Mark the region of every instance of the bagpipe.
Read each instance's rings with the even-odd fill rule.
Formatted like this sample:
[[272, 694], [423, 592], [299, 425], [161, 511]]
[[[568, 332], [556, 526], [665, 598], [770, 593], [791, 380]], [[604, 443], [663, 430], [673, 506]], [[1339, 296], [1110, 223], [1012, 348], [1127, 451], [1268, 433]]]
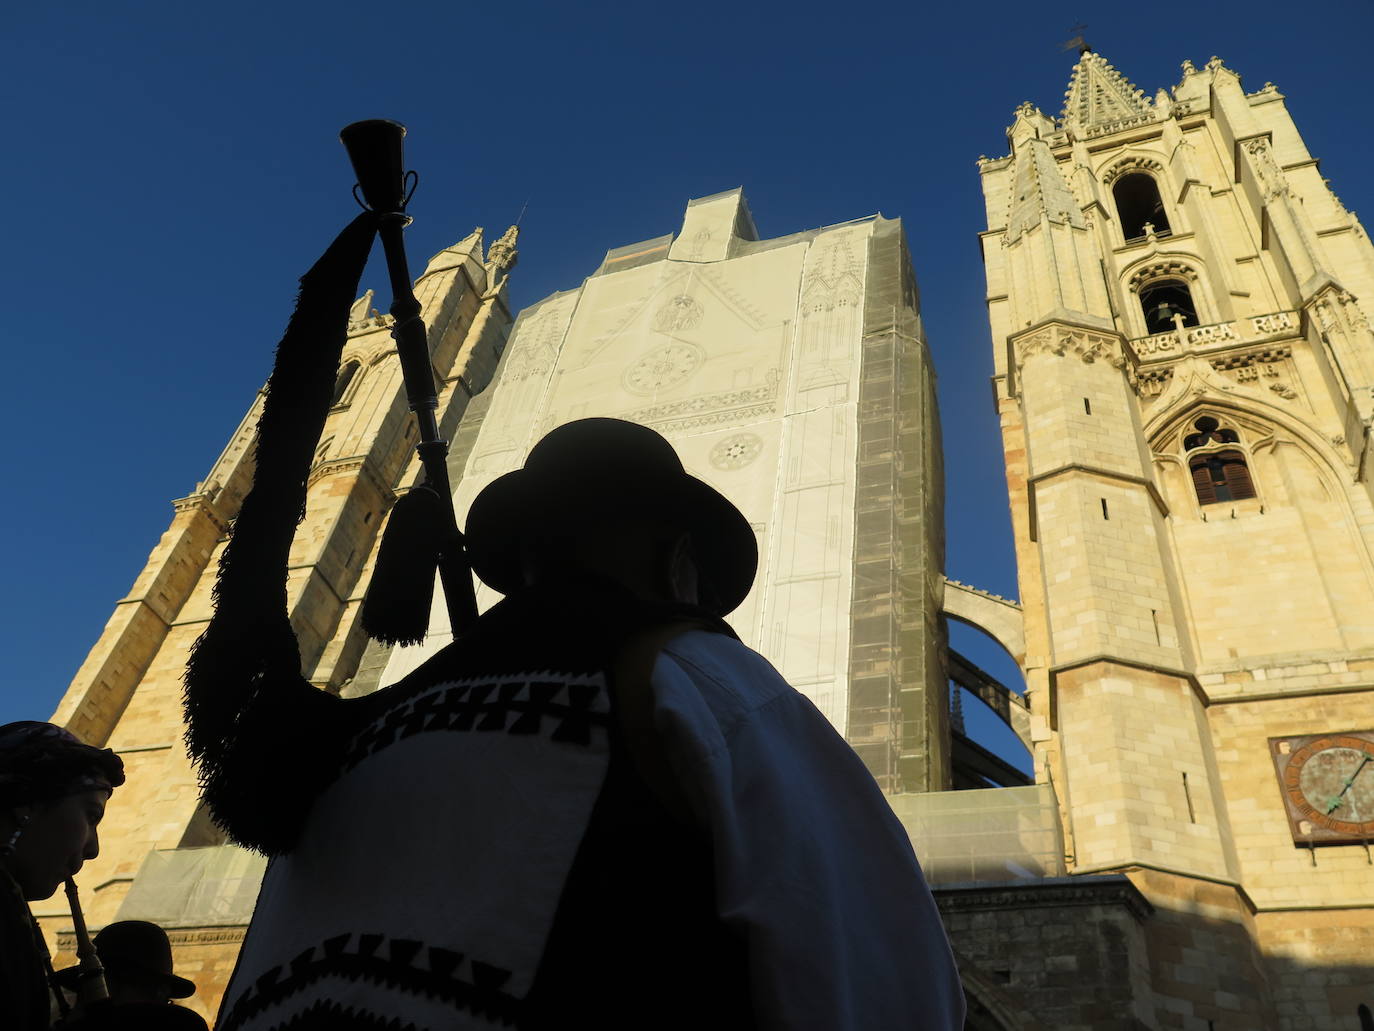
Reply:
[[392, 291], [393, 332], [408, 404], [420, 432], [416, 450], [424, 472], [423, 482], [400, 496], [388, 519], [361, 614], [368, 636], [392, 644], [419, 643], [427, 633], [436, 569], [455, 637], [471, 626], [477, 615], [471, 568], [454, 513], [447, 466], [448, 443], [438, 433], [438, 395], [421, 308], [412, 287], [403, 237], [418, 176], [403, 166], [404, 126], [387, 119], [353, 122], [339, 134], [357, 178], [353, 193], [362, 209], [302, 278], [296, 306], [276, 352], [257, 427], [252, 485], [241, 504], [221, 558], [214, 590], [215, 614], [190, 653], [185, 679], [188, 754], [197, 765], [203, 798], [232, 839], [268, 854], [289, 848], [295, 836], [284, 794], [309, 796], [325, 774], [301, 746], [302, 725], [331, 718], [326, 702], [338, 702], [306, 684], [301, 674], [299, 645], [289, 619], [287, 589], [290, 548], [305, 508], [309, 473], [331, 407], [351, 310], [373, 243], [380, 236]]

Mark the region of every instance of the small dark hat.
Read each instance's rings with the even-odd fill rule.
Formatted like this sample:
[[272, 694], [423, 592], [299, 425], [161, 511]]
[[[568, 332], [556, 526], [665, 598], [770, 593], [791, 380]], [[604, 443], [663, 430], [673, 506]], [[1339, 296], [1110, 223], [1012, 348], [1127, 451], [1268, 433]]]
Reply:
[[556, 427], [532, 448], [523, 468], [498, 477], [478, 494], [470, 509], [466, 526], [467, 548], [475, 574], [502, 594], [511, 594], [523, 585], [520, 544], [524, 541], [566, 533], [575, 536], [579, 524], [611, 515], [664, 522], [690, 533], [697, 562], [715, 594], [714, 606], [721, 616], [735, 609], [747, 595], [757, 570], [757, 544], [753, 530], [738, 509], [714, 488], [686, 473], [673, 447], [657, 432], [629, 421], [592, 417]]
[[131, 971], [143, 975], [162, 978], [169, 986], [171, 998], [187, 998], [195, 993], [196, 987], [194, 983], [173, 973], [173, 960], [168, 936], [161, 927], [147, 921], [127, 920], [108, 924], [94, 936], [93, 941], [102, 965], [110, 976], [118, 976], [120, 971]]
[[0, 808], [9, 808], [60, 797], [67, 794], [93, 789], [110, 793], [125, 782], [122, 760], [111, 750], [86, 745], [66, 729], [49, 723], [33, 721], [17, 721], [0, 726]]

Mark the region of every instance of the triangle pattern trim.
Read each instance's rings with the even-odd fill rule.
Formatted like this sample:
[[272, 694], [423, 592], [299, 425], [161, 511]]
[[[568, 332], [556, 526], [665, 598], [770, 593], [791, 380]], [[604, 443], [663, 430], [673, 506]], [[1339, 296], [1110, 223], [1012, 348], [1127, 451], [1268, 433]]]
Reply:
[[1065, 106], [1060, 117], [1065, 124], [1085, 129], [1150, 115], [1150, 102], [1139, 89], [1096, 52], [1088, 51], [1081, 56], [1072, 73], [1065, 96]]

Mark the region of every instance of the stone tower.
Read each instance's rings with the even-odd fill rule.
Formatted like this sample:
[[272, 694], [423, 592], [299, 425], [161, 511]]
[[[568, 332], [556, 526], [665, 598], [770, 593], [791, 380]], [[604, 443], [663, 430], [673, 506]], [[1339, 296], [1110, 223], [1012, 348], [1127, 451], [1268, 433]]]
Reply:
[[1374, 760], [1374, 649], [1374, 496], [1370, 428], [1374, 407], [1374, 249], [1359, 222], [1329, 189], [1272, 83], [1247, 94], [1238, 75], [1214, 58], [1199, 70], [1187, 61], [1176, 87], [1146, 97], [1099, 55], [1085, 48], [1073, 72], [1060, 118], [1023, 103], [1009, 131], [1010, 156], [979, 160], [989, 228], [982, 234], [1001, 423], [1025, 619], [1026, 672], [1037, 780], [1055, 785], [1071, 875], [1124, 874], [1145, 899], [1119, 961], [1131, 970], [1117, 1022], [1084, 1026], [1302, 1028], [1350, 1027], [1374, 977]]
[[[203, 481], [189, 496], [173, 501], [174, 518], [67, 690], [53, 718], [90, 743], [112, 747], [124, 760], [128, 782], [114, 795], [101, 828], [102, 852], [80, 875], [84, 911], [93, 930], [115, 919], [148, 918], [170, 929], [178, 970], [200, 986], [191, 1006], [212, 1017], [255, 900], [262, 860], [227, 846], [199, 806], [197, 781], [184, 752], [181, 699], [182, 679], [189, 650], [212, 614], [211, 592], [226, 534], [252, 481], [252, 451], [262, 399], [260, 394]], [[354, 304], [334, 398], [309, 480], [307, 510], [292, 547], [288, 602], [306, 677], [324, 691], [347, 690], [368, 643], [358, 619], [382, 527], [393, 502], [420, 474], [412, 449], [416, 441], [387, 315], [377, 314], [370, 290]], [[505, 280], [516, 259], [514, 226], [484, 254], [481, 229], [432, 258], [417, 284], [440, 396], [440, 425], [451, 434], [473, 396], [487, 386], [511, 328]], [[45, 932], [69, 952], [67, 907], [60, 895], [34, 907]]]

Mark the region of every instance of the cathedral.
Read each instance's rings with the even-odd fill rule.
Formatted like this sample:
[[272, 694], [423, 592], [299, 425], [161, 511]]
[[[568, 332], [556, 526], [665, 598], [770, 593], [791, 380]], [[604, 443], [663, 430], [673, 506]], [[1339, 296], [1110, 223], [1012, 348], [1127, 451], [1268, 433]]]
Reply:
[[[690, 201], [675, 231], [612, 249], [581, 284], [513, 314], [507, 301], [519, 230], [487, 244], [480, 229], [433, 257], [418, 280], [460, 524], [473, 497], [553, 427], [587, 415], [615, 416], [653, 427], [672, 441], [688, 470], [730, 497], [754, 527], [760, 574], [731, 625], [819, 707], [865, 762], [910, 834], [939, 904], [965, 982], [971, 1029], [1353, 1029], [1374, 1004], [1374, 390], [1374, 247], [1327, 184], [1272, 83], [1252, 92], [1217, 58], [1148, 97], [1096, 52], [1082, 49], [1057, 117], [1023, 103], [1007, 131], [1008, 155], [978, 160], [988, 219], [981, 240], [1020, 603], [945, 576], [942, 454], [932, 366], [902, 222], [875, 215], [761, 240], [741, 190]], [[179, 971], [200, 986], [189, 1006], [213, 1017], [252, 911], [265, 860], [227, 844], [202, 807], [182, 738], [181, 679], [189, 649], [209, 619], [216, 564], [250, 481], [259, 397], [195, 491], [173, 503], [173, 519], [70, 686], [53, 720], [121, 754], [129, 774], [102, 826], [103, 850], [79, 878], [92, 929], [118, 919], [149, 919], [169, 929]], [[420, 476], [390, 324], [368, 293], [358, 300], [292, 555], [287, 597], [306, 676], [321, 690], [358, 697], [398, 680], [450, 639], [441, 597], [423, 643], [396, 649], [368, 639], [358, 619], [389, 510]], [[1006, 722], [1034, 758], [1033, 778], [968, 738], [950, 714], [951, 684], [975, 694]], [[1005, 685], [948, 646], [949, 619], [978, 628], [1015, 659], [1025, 683]], [[57, 952], [71, 953], [71, 918], [56, 898], [34, 908]]]

